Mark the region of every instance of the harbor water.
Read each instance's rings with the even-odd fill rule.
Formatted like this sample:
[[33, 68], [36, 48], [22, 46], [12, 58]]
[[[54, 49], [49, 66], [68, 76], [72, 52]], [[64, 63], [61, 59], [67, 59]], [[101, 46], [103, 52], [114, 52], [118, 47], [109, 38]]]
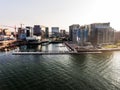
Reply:
[[[0, 90], [120, 90], [120, 52], [118, 51], [114, 52], [110, 52], [98, 54], [90, 54], [70, 55], [12, 55], [13, 49], [12, 51], [6, 52], [0, 52]], [[48, 44], [50, 45], [43, 46], [39, 45], [35, 46], [28, 46], [24, 45], [16, 49], [25, 52], [23, 51], [31, 52], [47, 51], [45, 52], [52, 51], [68, 51], [66, 47], [62, 44]]]

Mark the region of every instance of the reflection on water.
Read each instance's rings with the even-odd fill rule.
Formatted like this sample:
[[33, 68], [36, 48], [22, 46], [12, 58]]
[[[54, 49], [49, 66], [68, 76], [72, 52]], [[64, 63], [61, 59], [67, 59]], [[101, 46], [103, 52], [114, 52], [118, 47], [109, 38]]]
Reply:
[[24, 52], [32, 52], [41, 51], [42, 50], [42, 46], [40, 45], [24, 45], [19, 47], [19, 51]]
[[[5, 53], [1, 52], [0, 55], [0, 90], [14, 90], [18, 89], [23, 90], [120, 90], [120, 63], [119, 54], [120, 52], [116, 52], [97, 54], [91, 54], [71, 55], [21, 55], [12, 55], [11, 50], [11, 52]], [[39, 46], [26, 46], [20, 47], [21, 52], [22, 51], [46, 51], [67, 50], [66, 48], [62, 46], [62, 44], [51, 44], [47, 46], [42, 46], [42, 48]]]
[[19, 47], [19, 50], [22, 52], [27, 52], [25, 51], [30, 52], [35, 52], [38, 51], [36, 52], [40, 51], [38, 52], [44, 51], [42, 52], [47, 51], [68, 51], [68, 49], [62, 44], [50, 44], [45, 46], [39, 45], [24, 45]]

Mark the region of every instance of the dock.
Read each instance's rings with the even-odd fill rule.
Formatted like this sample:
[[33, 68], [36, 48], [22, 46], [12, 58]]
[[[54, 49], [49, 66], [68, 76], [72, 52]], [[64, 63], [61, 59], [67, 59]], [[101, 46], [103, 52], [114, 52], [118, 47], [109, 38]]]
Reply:
[[101, 53], [103, 52], [81, 52], [77, 53], [79, 52], [75, 52], [63, 51], [59, 51], [57, 52], [13, 52], [12, 55], [65, 55], [70, 54], [74, 55], [85, 54], [90, 54]]

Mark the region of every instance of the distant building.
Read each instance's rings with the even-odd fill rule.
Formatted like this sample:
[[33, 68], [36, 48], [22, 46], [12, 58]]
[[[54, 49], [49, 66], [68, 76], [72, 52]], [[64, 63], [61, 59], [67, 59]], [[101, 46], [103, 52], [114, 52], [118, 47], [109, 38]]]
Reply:
[[120, 42], [120, 31], [116, 31], [115, 34], [115, 42]]
[[93, 23], [95, 24], [90, 24], [89, 31], [90, 29], [90, 40], [93, 45], [106, 44], [110, 44], [114, 42], [114, 29], [110, 27], [110, 23]]
[[10, 36], [11, 35], [11, 31], [8, 29], [1, 29], [0, 32], [1, 35]]
[[49, 37], [49, 28], [42, 25], [40, 25], [41, 29], [41, 33], [42, 39], [45, 39]]
[[78, 24], [74, 24], [70, 26], [69, 27], [69, 38], [73, 43], [81, 45], [85, 45], [89, 43], [90, 45], [90, 43], [94, 46], [106, 44], [110, 44], [114, 43], [115, 38], [114, 34], [114, 30], [111, 26], [110, 28], [110, 23], [93, 23], [93, 24], [81, 26]]
[[25, 40], [26, 38], [26, 36], [25, 29], [21, 28], [18, 28], [18, 39]]
[[45, 38], [49, 38], [49, 28], [47, 26], [45, 29]]
[[39, 36], [41, 35], [41, 29], [40, 25], [34, 25], [33, 32], [34, 35]]
[[80, 46], [84, 45], [88, 42], [89, 38], [88, 34], [88, 30], [85, 26], [81, 26], [79, 30], [78, 28], [77, 35], [77, 41]]
[[10, 39], [11, 33], [12, 32], [8, 29], [2, 29], [1, 27], [0, 32], [0, 40], [6, 40]]
[[26, 26], [25, 30], [26, 28], [26, 36], [28, 37], [33, 36], [33, 31], [32, 27], [28, 26]]
[[66, 35], [66, 31], [64, 30], [60, 30], [60, 36], [63, 37]]
[[60, 36], [59, 31], [59, 27], [53, 27], [51, 28], [52, 32], [52, 37], [59, 37]]
[[71, 41], [75, 43], [77, 43], [77, 32], [80, 28], [80, 25], [78, 24], [74, 24], [70, 26], [69, 27], [69, 37], [70, 41]]
[[4, 29], [0, 28], [0, 35], [3, 35], [3, 30]]
[[45, 39], [45, 30], [41, 30], [41, 39]]

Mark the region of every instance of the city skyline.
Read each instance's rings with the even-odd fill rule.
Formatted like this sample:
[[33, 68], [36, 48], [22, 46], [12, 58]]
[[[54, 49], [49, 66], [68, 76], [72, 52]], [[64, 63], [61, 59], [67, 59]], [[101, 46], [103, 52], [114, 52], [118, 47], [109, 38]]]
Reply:
[[22, 0], [18, 1], [14, 0], [0, 0], [0, 12], [1, 10], [0, 19], [1, 20], [0, 25], [6, 25], [13, 26], [15, 25], [20, 26], [21, 23], [25, 25], [26, 26], [30, 25], [31, 26], [38, 24], [39, 25], [44, 25], [50, 27], [58, 26], [59, 27], [62, 29], [64, 29], [68, 30], [70, 25], [75, 24], [79, 24], [81, 25], [95, 23], [110, 22], [112, 27], [116, 30], [119, 31], [120, 29], [120, 25], [119, 21], [120, 17], [120, 13], [117, 11], [120, 7], [119, 4], [119, 0], [58, 0], [60, 1], [54, 0]]

